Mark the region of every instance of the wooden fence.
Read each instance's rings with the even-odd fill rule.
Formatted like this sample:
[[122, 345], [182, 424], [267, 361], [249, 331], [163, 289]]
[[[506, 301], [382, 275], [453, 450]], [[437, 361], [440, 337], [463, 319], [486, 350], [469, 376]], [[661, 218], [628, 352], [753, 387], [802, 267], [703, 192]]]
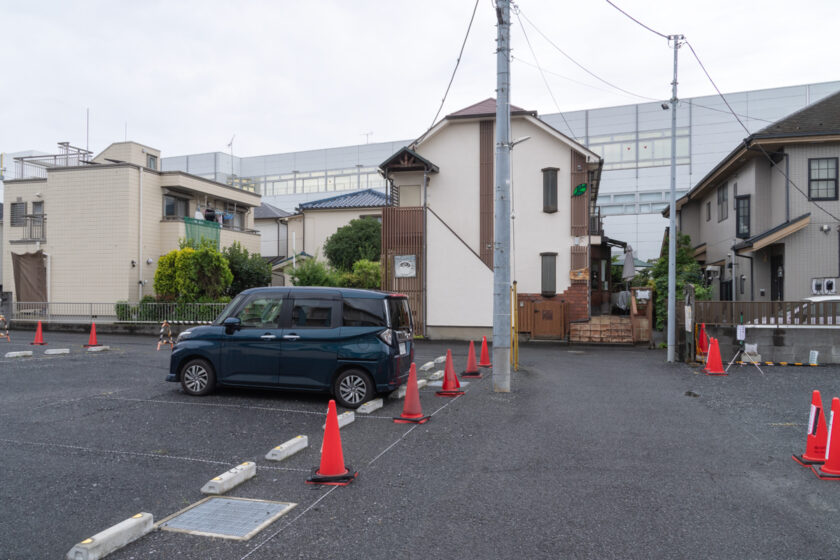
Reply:
[[817, 302], [799, 301], [795, 302], [777, 301], [766, 302], [744, 301], [696, 301], [694, 322], [710, 325], [735, 325], [742, 324], [751, 325], [822, 326], [833, 326], [840, 325], [840, 302]]

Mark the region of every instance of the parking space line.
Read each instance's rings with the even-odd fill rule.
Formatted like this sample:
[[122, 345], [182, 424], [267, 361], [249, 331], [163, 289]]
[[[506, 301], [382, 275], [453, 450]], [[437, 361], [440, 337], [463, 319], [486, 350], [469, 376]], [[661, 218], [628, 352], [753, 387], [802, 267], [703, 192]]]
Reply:
[[[268, 542], [278, 535], [293, 524], [300, 518], [339, 487], [335, 485], [299, 514], [264, 540], [253, 549], [239, 560], [245, 560]], [[420, 426], [416, 424], [411, 427], [396, 440], [370, 461], [366, 466], [370, 466], [376, 461], [402, 441], [413, 431]], [[433, 416], [464, 396], [463, 394], [448, 401], [437, 409], [429, 416]], [[385, 418], [383, 417], [363, 416], [367, 418]], [[484, 380], [478, 380], [477, 384]]]
[[[130, 451], [101, 449], [64, 444], [41, 442], [35, 442], [5, 439], [0, 439], [0, 443], [48, 448], [52, 447], [75, 450], [98, 454], [109, 454], [153, 458], [177, 460], [203, 463], [208, 464], [230, 466], [237, 464], [242, 461], [221, 461], [215, 460], [181, 456], [165, 455], [150, 453]], [[284, 467], [264, 466], [260, 466], [259, 469], [277, 470], [299, 472], [310, 472], [311, 469], [301, 469]]]
[[147, 403], [154, 403], [176, 405], [185, 405], [226, 408], [241, 409], [261, 410], [273, 412], [280, 412], [326, 416], [326, 411], [322, 412], [259, 406], [249, 405], [240, 405], [179, 401], [172, 401], [157, 399], [141, 399], [117, 397], [92, 397], [97, 399]]

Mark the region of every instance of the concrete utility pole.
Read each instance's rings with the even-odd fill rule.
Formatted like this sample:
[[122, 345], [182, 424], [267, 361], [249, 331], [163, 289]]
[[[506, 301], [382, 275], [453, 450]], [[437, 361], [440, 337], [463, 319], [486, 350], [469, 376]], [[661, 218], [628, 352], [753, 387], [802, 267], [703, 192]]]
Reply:
[[685, 38], [681, 35], [671, 35], [668, 39], [673, 41], [674, 59], [671, 106], [671, 161], [669, 223], [669, 250], [668, 273], [668, 290], [667, 321], [668, 325], [667, 342], [667, 362], [671, 363], [675, 362], [676, 334], [676, 311], [675, 307], [676, 297], [676, 241], [677, 237], [676, 224], [676, 141], [677, 83], [678, 53], [680, 42]]
[[511, 315], [510, 292], [510, 248], [511, 240], [510, 215], [511, 211], [510, 200], [511, 179], [510, 166], [510, 0], [496, 0], [495, 4], [497, 20], [497, 91], [496, 114], [495, 183], [494, 208], [494, 285], [493, 318], [493, 383], [495, 392], [510, 392], [510, 352], [511, 344], [510, 323]]

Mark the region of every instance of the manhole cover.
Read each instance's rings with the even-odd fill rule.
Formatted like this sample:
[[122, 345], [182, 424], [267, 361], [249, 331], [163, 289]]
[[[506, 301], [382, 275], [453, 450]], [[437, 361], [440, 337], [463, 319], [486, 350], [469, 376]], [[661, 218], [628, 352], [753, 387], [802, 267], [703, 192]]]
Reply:
[[297, 505], [295, 503], [224, 497], [208, 497], [161, 521], [158, 526], [165, 530], [221, 538], [240, 540], [248, 540]]

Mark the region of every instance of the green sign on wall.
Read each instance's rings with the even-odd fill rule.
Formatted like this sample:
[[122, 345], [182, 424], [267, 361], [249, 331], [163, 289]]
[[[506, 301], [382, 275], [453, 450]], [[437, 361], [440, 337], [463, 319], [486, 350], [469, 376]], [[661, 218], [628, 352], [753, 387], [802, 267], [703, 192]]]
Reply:
[[583, 195], [586, 191], [587, 187], [587, 183], [583, 183], [576, 186], [574, 191], [573, 192], [573, 196], [578, 196]]

